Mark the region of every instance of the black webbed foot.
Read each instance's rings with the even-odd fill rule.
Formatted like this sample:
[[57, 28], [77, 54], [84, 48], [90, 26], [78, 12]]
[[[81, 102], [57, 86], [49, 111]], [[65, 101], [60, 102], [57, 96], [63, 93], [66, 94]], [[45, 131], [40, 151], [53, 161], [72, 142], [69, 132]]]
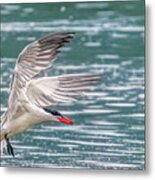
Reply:
[[7, 145], [7, 150], [8, 154], [13, 156], [14, 158], [14, 151], [12, 146], [10, 142], [8, 136], [7, 138], [7, 134], [6, 133], [5, 138]]

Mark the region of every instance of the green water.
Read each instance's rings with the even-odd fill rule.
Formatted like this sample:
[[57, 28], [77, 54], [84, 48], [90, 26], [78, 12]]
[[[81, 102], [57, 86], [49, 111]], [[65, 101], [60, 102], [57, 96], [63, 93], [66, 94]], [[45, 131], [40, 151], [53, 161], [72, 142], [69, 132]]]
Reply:
[[23, 133], [18, 135], [11, 140], [15, 153], [15, 158], [5, 155], [1, 157], [1, 166], [30, 167], [78, 168], [107, 169], [133, 169], [140, 170], [144, 169], [145, 164], [144, 143], [144, 6], [143, 1], [126, 2], [64, 3], [26, 4], [1, 4], [1, 113], [6, 110], [8, 94], [8, 89], [10, 81], [10, 75], [12, 74], [16, 59], [19, 53], [28, 43], [41, 36], [52, 32], [69, 31], [76, 33], [75, 37], [72, 42], [64, 47], [53, 68], [47, 71], [48, 75], [54, 75], [70, 73], [92, 72], [101, 74], [101, 82], [90, 92], [77, 103], [68, 105], [61, 105], [57, 107], [60, 112], [67, 116], [75, 122], [75, 126], [70, 126], [53, 123], [39, 125]]

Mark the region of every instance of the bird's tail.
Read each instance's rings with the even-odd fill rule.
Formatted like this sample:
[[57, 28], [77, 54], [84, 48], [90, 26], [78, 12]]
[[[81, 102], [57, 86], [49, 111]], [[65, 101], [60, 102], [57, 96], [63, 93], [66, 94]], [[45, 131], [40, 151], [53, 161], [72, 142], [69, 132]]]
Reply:
[[5, 153], [6, 155], [7, 149], [7, 144], [5, 139], [3, 139], [0, 143], [1, 143], [0, 146], [0, 154], [2, 157]]
[[5, 129], [4, 128], [6, 120], [6, 112], [2, 114], [4, 115], [1, 116], [0, 123], [0, 154], [1, 156], [5, 154], [7, 151], [7, 144], [5, 138], [4, 139]]

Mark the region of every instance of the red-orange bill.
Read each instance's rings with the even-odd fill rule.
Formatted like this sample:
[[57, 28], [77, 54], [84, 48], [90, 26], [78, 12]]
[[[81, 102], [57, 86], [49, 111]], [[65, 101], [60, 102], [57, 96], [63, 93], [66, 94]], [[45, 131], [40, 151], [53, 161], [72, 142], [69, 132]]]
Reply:
[[66, 124], [73, 125], [73, 121], [72, 121], [66, 117], [59, 117], [58, 120], [59, 118], [59, 122]]

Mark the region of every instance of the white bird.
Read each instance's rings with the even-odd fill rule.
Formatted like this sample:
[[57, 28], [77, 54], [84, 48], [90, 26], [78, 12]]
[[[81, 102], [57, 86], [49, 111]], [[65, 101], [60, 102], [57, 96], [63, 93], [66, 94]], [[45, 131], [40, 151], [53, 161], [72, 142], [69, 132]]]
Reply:
[[10, 95], [8, 101], [8, 108], [6, 112], [2, 115], [1, 120], [1, 131], [0, 135], [1, 147], [1, 153], [5, 145], [8, 153], [14, 156], [14, 152], [11, 144], [9, 140], [13, 136], [26, 130], [34, 125], [44, 122], [49, 121], [55, 121], [70, 124], [74, 123], [69, 119], [57, 111], [49, 108], [49, 106], [52, 106], [58, 103], [67, 102], [72, 102], [76, 100], [77, 95], [82, 91], [90, 88], [90, 85], [94, 85], [97, 81], [99, 77], [97, 75], [89, 73], [77, 74], [69, 74], [60, 76], [50, 77], [39, 77], [38, 75], [44, 70], [48, 68], [53, 64], [54, 60], [59, 48], [61, 47], [73, 37], [74, 33], [65, 32], [67, 33], [60, 33], [50, 34], [35, 41], [26, 46], [19, 55], [16, 63], [10, 87]]

